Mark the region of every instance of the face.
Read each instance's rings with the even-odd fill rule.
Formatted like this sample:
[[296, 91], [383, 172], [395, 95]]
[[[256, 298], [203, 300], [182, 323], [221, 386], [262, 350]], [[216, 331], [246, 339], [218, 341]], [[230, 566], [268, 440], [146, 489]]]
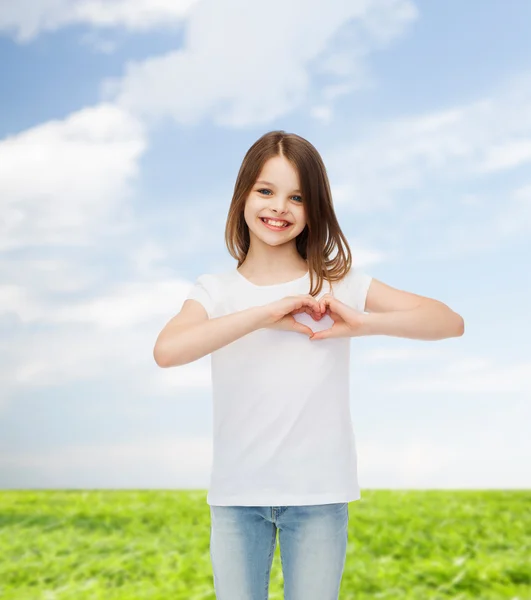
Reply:
[[[269, 245], [280, 245], [296, 238], [304, 229], [306, 225], [306, 217], [301, 194], [299, 178], [296, 169], [285, 157], [276, 156], [269, 159], [264, 165], [247, 199], [244, 211], [244, 217], [249, 228], [251, 237], [254, 235]], [[282, 227], [278, 227], [278, 221], [282, 221]], [[270, 222], [277, 220], [277, 225]]]

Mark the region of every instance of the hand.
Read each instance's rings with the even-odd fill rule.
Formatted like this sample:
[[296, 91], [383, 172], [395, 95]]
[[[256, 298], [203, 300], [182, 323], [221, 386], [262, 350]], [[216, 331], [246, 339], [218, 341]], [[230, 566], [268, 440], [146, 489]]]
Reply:
[[322, 314], [328, 314], [335, 323], [330, 328], [320, 331], [314, 333], [310, 336], [310, 340], [314, 340], [339, 337], [349, 337], [361, 335], [362, 327], [364, 323], [364, 313], [358, 311], [354, 309], [335, 298], [332, 294], [329, 293], [322, 296], [319, 301]]
[[286, 297], [282, 299], [271, 303], [266, 306], [268, 316], [264, 327], [272, 329], [277, 329], [301, 333], [310, 336], [314, 335], [313, 330], [294, 319], [293, 315], [305, 312], [311, 316], [314, 320], [320, 320], [325, 308], [320, 302], [310, 295], [296, 295]]

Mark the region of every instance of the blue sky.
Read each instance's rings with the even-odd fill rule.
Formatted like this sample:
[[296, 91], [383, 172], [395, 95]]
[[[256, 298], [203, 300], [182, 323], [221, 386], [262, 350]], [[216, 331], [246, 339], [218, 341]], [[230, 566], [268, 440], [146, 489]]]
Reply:
[[356, 265], [389, 285], [442, 300], [464, 317], [467, 330], [462, 338], [431, 342], [377, 336], [352, 340], [352, 409], [361, 488], [524, 488], [530, 486], [531, 346], [529, 339], [531, 204], [531, 47], [527, 33], [531, 12], [529, 2], [415, 2], [404, 0], [270, 2], [267, 9], [241, 2], [116, 0], [34, 0], [0, 8], [0, 199], [0, 488], [207, 488], [211, 459], [212, 407], [208, 356], [184, 367], [160, 370], [151, 354], [158, 332], [179, 309], [196, 276], [236, 266], [223, 244], [224, 227], [236, 175], [247, 148], [266, 131], [280, 128], [304, 136], [318, 148], [328, 168], [338, 219], [350, 243]]

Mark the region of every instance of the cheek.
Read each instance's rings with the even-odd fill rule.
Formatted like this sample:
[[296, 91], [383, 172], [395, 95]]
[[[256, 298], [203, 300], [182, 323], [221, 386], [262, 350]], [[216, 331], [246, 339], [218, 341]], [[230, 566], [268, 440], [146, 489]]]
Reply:
[[260, 212], [263, 208], [263, 203], [261, 203], [255, 198], [249, 198], [246, 203], [244, 211], [245, 216], [249, 218], [256, 218], [258, 212]]
[[302, 231], [305, 227], [307, 225], [307, 221], [306, 216], [304, 211], [300, 211], [296, 216], [297, 220], [298, 228]]
[[258, 215], [260, 211], [264, 207], [256, 206], [256, 203], [249, 202], [245, 207], [244, 212], [244, 218], [247, 225], [251, 230], [257, 231], [259, 227], [258, 220]]

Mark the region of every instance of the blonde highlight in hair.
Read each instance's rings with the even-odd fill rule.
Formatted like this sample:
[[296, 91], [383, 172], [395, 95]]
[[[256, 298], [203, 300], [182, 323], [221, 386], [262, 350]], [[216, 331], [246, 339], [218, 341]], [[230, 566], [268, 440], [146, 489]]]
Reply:
[[[310, 295], [315, 296], [322, 290], [324, 279], [328, 281], [331, 287], [333, 282], [341, 280], [350, 270], [352, 263], [352, 254], [346, 238], [339, 225], [334, 210], [330, 186], [325, 166], [320, 155], [312, 144], [300, 136], [280, 130], [274, 130], [263, 135], [248, 150], [239, 169], [228, 214], [225, 231], [225, 242], [229, 252], [238, 262], [238, 267], [243, 263], [249, 250], [250, 242], [249, 229], [244, 217], [244, 211], [246, 200], [264, 165], [270, 158], [281, 156], [289, 160], [298, 173], [307, 223], [305, 229], [296, 237], [296, 248], [300, 256], [307, 261], [310, 277]], [[334, 250], [338, 250], [335, 256], [331, 257]]]

